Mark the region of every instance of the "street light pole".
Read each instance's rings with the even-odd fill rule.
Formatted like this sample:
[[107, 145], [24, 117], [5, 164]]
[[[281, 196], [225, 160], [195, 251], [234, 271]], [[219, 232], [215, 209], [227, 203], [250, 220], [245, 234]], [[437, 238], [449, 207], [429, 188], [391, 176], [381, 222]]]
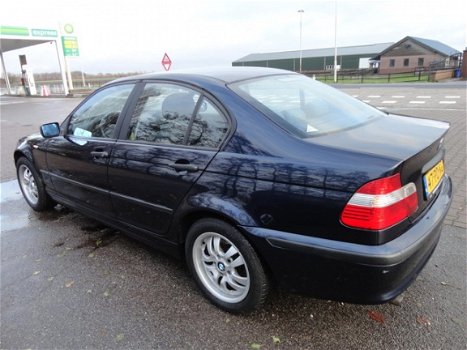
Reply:
[[302, 10], [301, 8], [298, 12], [300, 16], [300, 36], [299, 53], [299, 68], [300, 74], [302, 71], [302, 16], [304, 12], [303, 8]]
[[336, 84], [337, 80], [337, 0], [335, 0], [335, 31], [334, 50], [334, 81]]

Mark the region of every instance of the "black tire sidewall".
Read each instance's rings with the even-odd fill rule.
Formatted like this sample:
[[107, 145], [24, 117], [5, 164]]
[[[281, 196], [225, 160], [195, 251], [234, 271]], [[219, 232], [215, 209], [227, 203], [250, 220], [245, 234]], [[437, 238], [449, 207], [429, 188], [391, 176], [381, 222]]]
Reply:
[[[198, 286], [206, 297], [214, 304], [224, 310], [234, 313], [248, 312], [259, 307], [264, 301], [269, 289], [267, 277], [263, 268], [261, 262], [253, 248], [243, 235], [236, 229], [223, 221], [216, 219], [203, 219], [193, 224], [188, 233], [185, 246], [186, 261], [190, 271]], [[250, 287], [247, 296], [241, 301], [237, 303], [230, 303], [220, 300], [211, 294], [201, 281], [194, 266], [192, 250], [195, 241], [198, 236], [206, 232], [214, 232], [223, 236], [232, 242], [241, 253], [246, 263], [250, 277]]]
[[24, 198], [28, 204], [33, 210], [38, 211], [43, 211], [50, 208], [52, 204], [52, 202], [45, 190], [45, 187], [40, 176], [30, 160], [24, 157], [20, 157], [16, 163], [16, 167], [17, 179], [20, 183], [20, 178], [19, 169], [21, 165], [25, 165], [31, 172], [34, 178], [37, 187], [38, 193], [38, 202], [34, 204], [30, 202], [24, 194], [22, 186], [20, 184], [20, 188]]

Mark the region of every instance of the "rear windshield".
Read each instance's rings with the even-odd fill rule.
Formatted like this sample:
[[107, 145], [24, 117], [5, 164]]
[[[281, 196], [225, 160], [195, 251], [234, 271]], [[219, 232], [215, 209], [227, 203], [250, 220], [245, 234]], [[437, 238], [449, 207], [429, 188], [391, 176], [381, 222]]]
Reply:
[[302, 138], [311, 137], [355, 127], [385, 114], [379, 110], [326, 85], [302, 75], [296, 74], [292, 75], [280, 75], [263, 77], [234, 83], [230, 85], [231, 89], [256, 107], [277, 123], [290, 132]]

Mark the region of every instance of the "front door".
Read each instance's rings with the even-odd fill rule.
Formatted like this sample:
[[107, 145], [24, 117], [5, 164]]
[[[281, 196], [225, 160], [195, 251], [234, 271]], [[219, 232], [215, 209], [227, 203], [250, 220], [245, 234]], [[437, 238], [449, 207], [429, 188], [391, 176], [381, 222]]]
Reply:
[[122, 129], [121, 137], [114, 146], [109, 166], [109, 183], [112, 201], [118, 218], [133, 226], [158, 235], [166, 235], [173, 214], [184, 197], [215, 155], [228, 130], [228, 122], [224, 115], [214, 103], [201, 93], [189, 87], [168, 83], [147, 82], [132, 112], [128, 114], [127, 128]]
[[127, 83], [108, 87], [97, 92], [82, 103], [65, 122], [63, 126], [62, 135], [51, 139], [48, 144], [47, 161], [47, 174], [53, 186], [53, 190], [65, 201], [75, 205], [87, 207], [96, 210], [103, 214], [110, 214], [112, 208], [108, 189], [107, 168], [112, 148], [116, 141], [116, 128], [117, 122], [135, 85]]

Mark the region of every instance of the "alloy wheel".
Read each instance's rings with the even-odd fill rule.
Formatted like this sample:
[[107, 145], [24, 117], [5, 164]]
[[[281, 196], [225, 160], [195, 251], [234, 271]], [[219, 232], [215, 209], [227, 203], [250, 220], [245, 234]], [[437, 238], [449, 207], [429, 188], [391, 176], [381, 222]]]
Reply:
[[229, 240], [225, 237], [215, 232], [205, 232], [198, 236], [193, 244], [192, 253], [194, 266], [197, 274], [203, 284], [213, 296], [225, 302], [232, 303], [237, 303], [243, 300], [248, 294], [250, 287], [250, 276], [247, 264], [243, 256], [237, 247]]

